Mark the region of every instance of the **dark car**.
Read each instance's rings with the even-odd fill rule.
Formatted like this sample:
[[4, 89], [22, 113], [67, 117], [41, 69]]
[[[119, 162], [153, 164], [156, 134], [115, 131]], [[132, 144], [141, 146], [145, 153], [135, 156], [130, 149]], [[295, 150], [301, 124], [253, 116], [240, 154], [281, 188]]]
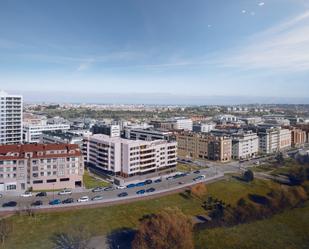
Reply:
[[17, 202], [13, 201], [9, 201], [9, 202], [3, 204], [2, 207], [13, 207], [17, 206]]
[[74, 202], [74, 199], [73, 198], [69, 198], [64, 200], [61, 202], [64, 204], [69, 204]]
[[159, 183], [163, 181], [161, 179], [157, 179], [153, 182], [155, 183]]
[[49, 205], [57, 205], [61, 204], [61, 200], [59, 199], [55, 199], [51, 201], [50, 200]]
[[200, 174], [200, 171], [198, 170], [193, 172], [196, 174]]
[[127, 188], [132, 188], [136, 187], [136, 184], [131, 184], [127, 185]]
[[155, 188], [150, 188], [145, 191], [148, 193], [150, 193], [155, 191]]
[[169, 176], [165, 179], [168, 180], [174, 179], [173, 178], [173, 176]]
[[119, 194], [118, 193], [118, 197], [124, 197], [128, 196], [128, 193], [127, 192], [123, 192]]
[[40, 200], [38, 200], [34, 202], [30, 205], [33, 206], [39, 206], [43, 205], [43, 202]]
[[97, 187], [93, 189], [92, 188], [92, 192], [100, 192], [104, 191], [104, 188], [102, 187]]
[[147, 185], [152, 184], [154, 182], [151, 180], [146, 180], [145, 183]]
[[146, 191], [143, 189], [138, 191], [137, 190], [136, 194], [141, 195], [141, 194], [145, 194]]
[[145, 182], [140, 182], [136, 184], [136, 187], [145, 186]]
[[46, 197], [47, 195], [47, 193], [45, 192], [40, 192], [36, 194], [36, 197]]

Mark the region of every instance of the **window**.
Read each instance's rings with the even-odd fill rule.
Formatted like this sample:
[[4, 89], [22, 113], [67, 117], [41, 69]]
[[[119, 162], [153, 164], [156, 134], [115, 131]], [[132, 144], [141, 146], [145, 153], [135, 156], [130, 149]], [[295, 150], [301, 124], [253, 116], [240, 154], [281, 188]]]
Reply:
[[42, 184], [44, 182], [41, 180], [37, 180], [33, 181], [33, 184]]
[[38, 173], [33, 173], [33, 177], [38, 177]]
[[62, 178], [61, 177], [60, 182], [66, 181], [69, 181], [71, 179], [69, 178]]
[[16, 190], [16, 185], [14, 184], [9, 184], [11, 185], [7, 185], [7, 190]]
[[55, 179], [50, 179], [46, 181], [48, 182], [46, 183], [53, 183], [58, 181]]

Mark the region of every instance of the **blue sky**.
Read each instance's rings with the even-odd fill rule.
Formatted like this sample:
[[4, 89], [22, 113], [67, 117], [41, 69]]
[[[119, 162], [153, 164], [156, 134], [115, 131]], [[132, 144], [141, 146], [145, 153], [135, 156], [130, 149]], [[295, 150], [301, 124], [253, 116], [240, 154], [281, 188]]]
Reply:
[[174, 98], [174, 102], [195, 103], [197, 98], [201, 103], [215, 96], [227, 96], [236, 101], [238, 97], [253, 101], [264, 99], [297, 102], [304, 102], [308, 101], [309, 85], [309, 0], [161, 0], [117, 0], [65, 1], [55, 0], [51, 1], [31, 0], [24, 1], [0, 0], [0, 88], [10, 92], [19, 92], [24, 94], [27, 100], [63, 101], [130, 102], [139, 98], [141, 102], [147, 102], [147, 98], [140, 96], [149, 96], [150, 101], [163, 103]]

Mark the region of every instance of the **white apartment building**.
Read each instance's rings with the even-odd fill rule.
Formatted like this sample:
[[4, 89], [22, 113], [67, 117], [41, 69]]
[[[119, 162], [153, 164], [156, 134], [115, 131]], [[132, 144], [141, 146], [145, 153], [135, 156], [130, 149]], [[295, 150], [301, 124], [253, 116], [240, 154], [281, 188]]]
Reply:
[[249, 132], [245, 132], [238, 134], [234, 134], [232, 137], [232, 158], [237, 160], [241, 160], [250, 158], [254, 157], [258, 154], [259, 146], [259, 138], [256, 133], [252, 133], [251, 131]]
[[0, 144], [17, 144], [22, 142], [22, 120], [23, 104], [23, 100], [22, 96], [18, 95], [10, 95], [6, 92], [0, 91]]
[[64, 124], [50, 124], [42, 125], [25, 124], [23, 128], [23, 139], [24, 143], [39, 143], [41, 138], [42, 133], [46, 131], [56, 131], [61, 130], [63, 131], [68, 130], [70, 129], [70, 125]]
[[192, 131], [193, 129], [193, 121], [190, 119], [181, 117], [177, 117], [173, 119], [172, 122], [174, 122], [173, 128], [177, 130], [179, 130]]
[[118, 175], [126, 177], [154, 172], [176, 167], [177, 151], [177, 142], [170, 142], [163, 140], [150, 141], [132, 140], [125, 139], [118, 137], [111, 137], [101, 134], [96, 134], [85, 139], [84, 144], [83, 151], [87, 165], [97, 167], [105, 171], [110, 174]]
[[279, 127], [268, 127], [270, 128], [265, 128], [261, 129], [258, 133], [259, 139], [259, 151], [262, 153], [268, 154], [273, 153], [284, 150], [291, 147], [291, 131], [287, 129], [282, 129]]
[[196, 132], [208, 133], [216, 128], [216, 123], [212, 122], [208, 122], [210, 123], [202, 123], [194, 124], [193, 127], [193, 131]]
[[223, 114], [225, 115], [219, 115], [215, 117], [215, 119], [217, 122], [224, 123], [228, 123], [237, 122], [238, 120], [238, 118], [236, 116], [227, 114]]

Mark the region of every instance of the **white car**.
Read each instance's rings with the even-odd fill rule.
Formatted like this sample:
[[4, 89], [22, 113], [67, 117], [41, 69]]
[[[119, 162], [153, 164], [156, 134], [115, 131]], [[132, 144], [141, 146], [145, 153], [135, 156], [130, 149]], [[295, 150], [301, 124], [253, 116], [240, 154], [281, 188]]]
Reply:
[[72, 191], [68, 189], [65, 189], [61, 191], [57, 194], [60, 195], [71, 195], [72, 193]]
[[125, 186], [119, 185], [121, 186], [117, 186], [117, 189], [126, 189], [126, 186]]
[[87, 196], [82, 196], [84, 197], [80, 197], [77, 201], [78, 202], [88, 202], [89, 201], [89, 197]]
[[22, 194], [21, 193], [21, 197], [32, 197], [32, 193], [30, 192], [26, 192]]

